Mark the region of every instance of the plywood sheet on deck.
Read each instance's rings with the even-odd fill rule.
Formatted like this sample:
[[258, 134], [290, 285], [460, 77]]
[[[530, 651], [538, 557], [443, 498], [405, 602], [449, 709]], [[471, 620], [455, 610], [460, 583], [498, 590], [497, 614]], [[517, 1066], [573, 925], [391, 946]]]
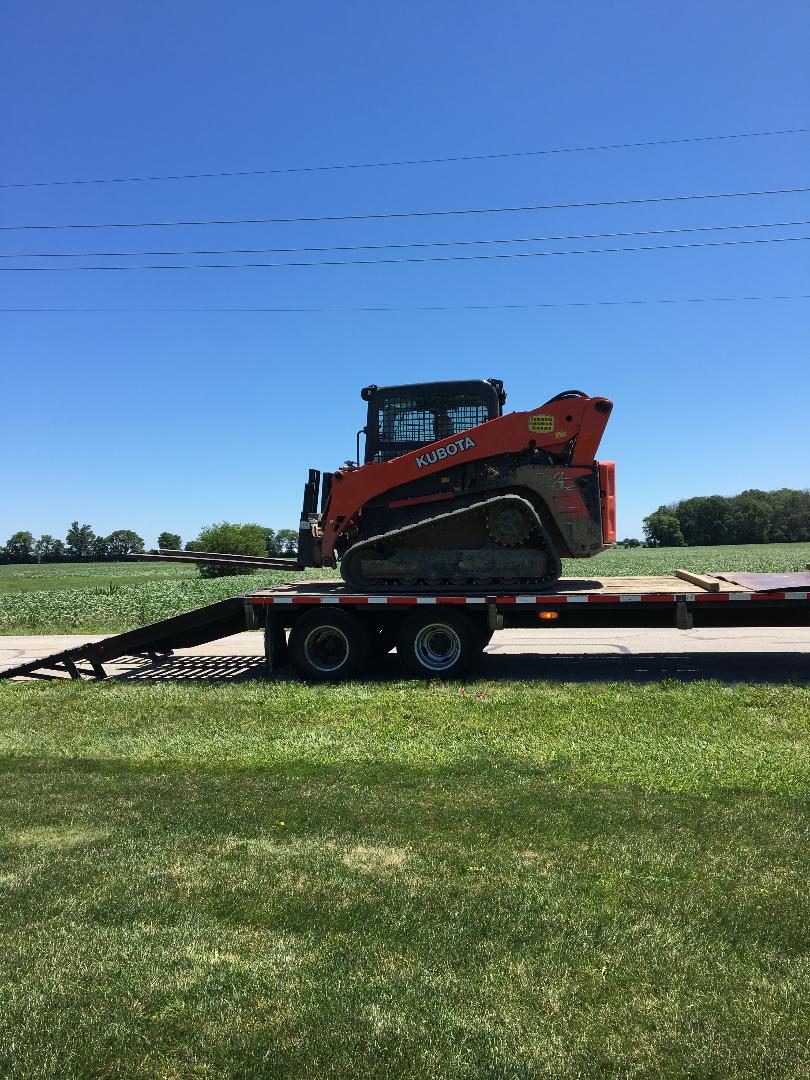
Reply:
[[[610, 594], [629, 593], [635, 594], [654, 593], [694, 594], [703, 592], [700, 587], [673, 576], [657, 576], [616, 577], [585, 579], [561, 579], [554, 591], [575, 593], [591, 591]], [[729, 582], [719, 581], [720, 592], [746, 592], [750, 590]]]

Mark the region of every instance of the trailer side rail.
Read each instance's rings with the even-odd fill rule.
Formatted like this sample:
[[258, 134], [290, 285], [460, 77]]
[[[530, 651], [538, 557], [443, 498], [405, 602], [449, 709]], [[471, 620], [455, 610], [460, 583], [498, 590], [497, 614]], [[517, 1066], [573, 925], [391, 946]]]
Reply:
[[462, 596], [436, 595], [425, 596], [352, 594], [311, 592], [307, 593], [281, 593], [259, 592], [247, 595], [250, 603], [256, 606], [313, 605], [317, 604], [407, 606], [428, 604], [470, 606], [496, 604], [499, 608], [524, 605], [538, 607], [563, 604], [614, 604], [637, 603], [649, 604], [698, 603], [737, 603], [742, 602], [763, 603], [808, 601], [810, 591], [774, 591], [758, 593], [743, 591], [698, 593], [676, 592], [655, 592], [643, 593], [633, 592], [604, 594], [594, 593], [559, 593], [544, 595], [529, 594], [523, 595]]

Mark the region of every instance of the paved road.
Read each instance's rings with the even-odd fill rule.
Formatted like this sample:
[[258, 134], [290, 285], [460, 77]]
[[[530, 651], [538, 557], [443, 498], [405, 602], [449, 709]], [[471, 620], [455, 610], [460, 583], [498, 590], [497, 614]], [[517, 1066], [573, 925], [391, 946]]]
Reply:
[[[641, 681], [664, 678], [713, 678], [729, 681], [798, 681], [810, 684], [810, 627], [739, 628], [700, 628], [685, 632], [664, 628], [592, 629], [513, 629], [496, 632], [477, 671], [480, 677], [595, 681], [607, 679]], [[244, 633], [178, 652], [166, 662], [156, 666], [139, 658], [125, 658], [106, 667], [111, 675], [127, 679], [150, 680], [216, 678], [239, 679], [261, 674], [262, 636], [257, 633]], [[0, 637], [0, 669], [98, 638], [82, 636], [54, 636]], [[394, 655], [385, 658], [374, 671], [374, 678], [386, 679], [400, 676]]]
[[664, 678], [695, 679], [713, 678], [725, 681], [798, 681], [810, 684], [810, 627], [741, 627], [733, 628], [698, 628], [686, 632], [668, 628], [584, 629], [566, 628], [549, 630], [523, 629], [506, 630], [495, 635], [487, 651], [489, 657], [480, 667], [481, 674], [493, 678], [544, 678], [571, 681], [627, 680], [646, 681]]

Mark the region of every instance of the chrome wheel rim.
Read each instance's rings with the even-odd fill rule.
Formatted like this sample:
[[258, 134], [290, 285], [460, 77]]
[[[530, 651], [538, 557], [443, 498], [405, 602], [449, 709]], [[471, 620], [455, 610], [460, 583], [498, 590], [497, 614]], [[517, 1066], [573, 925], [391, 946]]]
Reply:
[[347, 637], [341, 629], [335, 626], [320, 626], [312, 629], [307, 636], [304, 642], [304, 653], [309, 664], [315, 669], [321, 672], [328, 673], [338, 671], [346, 662], [349, 655], [349, 643]]
[[447, 624], [436, 623], [425, 626], [417, 633], [414, 644], [414, 649], [417, 660], [423, 668], [437, 672], [446, 671], [458, 661], [462, 650], [461, 641], [455, 629]]

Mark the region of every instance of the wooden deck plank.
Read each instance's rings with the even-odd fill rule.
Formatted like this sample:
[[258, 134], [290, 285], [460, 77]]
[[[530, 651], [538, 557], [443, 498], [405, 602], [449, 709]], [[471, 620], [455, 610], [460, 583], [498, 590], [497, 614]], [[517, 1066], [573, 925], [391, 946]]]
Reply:
[[[672, 575], [662, 576], [640, 576], [593, 578], [561, 578], [555, 588], [546, 593], [570, 594], [581, 595], [592, 593], [604, 595], [631, 594], [695, 594], [696, 586]], [[310, 595], [353, 594], [341, 580], [329, 581], [296, 582], [255, 590], [255, 594]], [[718, 592], [725, 593], [749, 592], [745, 588], [728, 582], [718, 581]], [[429, 590], [418, 590], [418, 595], [430, 595]], [[497, 590], [493, 588], [492, 593], [497, 594]]]
[[698, 586], [705, 591], [714, 593], [720, 591], [720, 583], [718, 579], [705, 576], [683, 569], [675, 569], [675, 576], [680, 579]]

